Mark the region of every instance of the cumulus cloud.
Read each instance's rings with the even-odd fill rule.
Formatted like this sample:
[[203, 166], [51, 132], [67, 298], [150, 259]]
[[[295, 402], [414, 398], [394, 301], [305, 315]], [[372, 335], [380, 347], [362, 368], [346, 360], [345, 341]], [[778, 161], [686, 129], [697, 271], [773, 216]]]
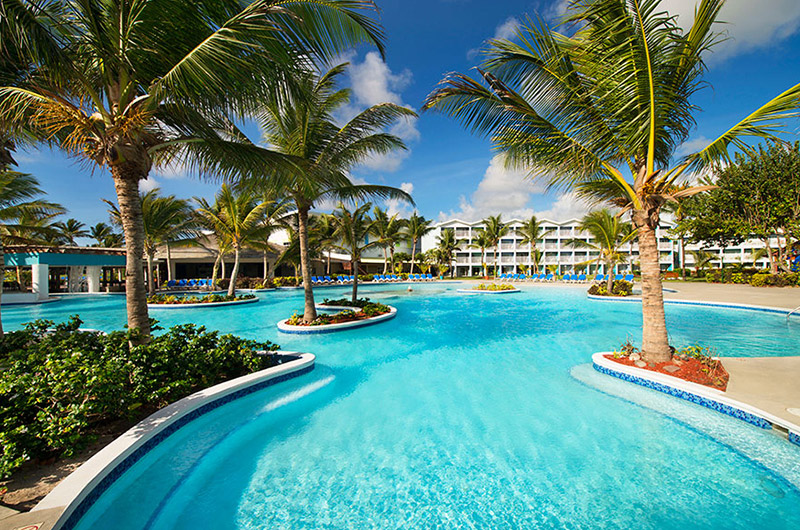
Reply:
[[147, 192], [159, 187], [160, 185], [151, 174], [147, 179], [139, 181], [139, 188], [140, 192]]
[[676, 150], [676, 156], [684, 156], [698, 152], [708, 146], [712, 140], [704, 136], [699, 136], [699, 137], [687, 140]]
[[564, 221], [575, 218], [581, 218], [593, 208], [589, 203], [579, 198], [572, 192], [560, 194], [548, 210], [536, 212], [537, 217], [544, 218], [556, 221]]
[[503, 214], [505, 218], [516, 217], [524, 217], [532, 215], [534, 211], [529, 204], [533, 196], [544, 192], [544, 188], [541, 183], [533, 181], [526, 177], [526, 172], [506, 169], [502, 155], [496, 155], [490, 162], [478, 186], [469, 199], [461, 196], [459, 210], [452, 210], [448, 213], [440, 212], [439, 216], [441, 220], [452, 218], [458, 218], [467, 221], [477, 221], [489, 215]]
[[[414, 110], [412, 106], [403, 102], [402, 91], [408, 87], [414, 78], [411, 71], [407, 69], [395, 74], [376, 52], [368, 52], [362, 62], [354, 61], [354, 55], [346, 57], [351, 63], [348, 69], [353, 97], [353, 101], [341, 111], [337, 117], [343, 122], [350, 119], [368, 107], [382, 103], [393, 103]], [[410, 154], [410, 150], [395, 151], [385, 155], [377, 155], [365, 161], [362, 166], [368, 170], [391, 172], [396, 171]], [[407, 145], [420, 139], [420, 134], [416, 124], [417, 120], [404, 118], [393, 125], [388, 131], [405, 141]]]
[[[406, 218], [410, 216], [412, 212], [412, 208], [410, 204], [405, 201], [397, 199], [389, 199], [385, 201], [385, 205], [388, 215], [391, 216], [397, 214], [402, 218]], [[413, 193], [414, 185], [410, 182], [402, 182], [399, 188], [410, 195]]]
[[[496, 26], [494, 34], [492, 38], [495, 39], [511, 39], [515, 35], [521, 24], [518, 18], [513, 16], [508, 18], [497, 26]], [[472, 48], [467, 53], [467, 58], [472, 61], [480, 52], [480, 48]]]
[[184, 179], [190, 176], [190, 169], [181, 161], [176, 159], [169, 163], [159, 167], [155, 171], [157, 176], [172, 180]]

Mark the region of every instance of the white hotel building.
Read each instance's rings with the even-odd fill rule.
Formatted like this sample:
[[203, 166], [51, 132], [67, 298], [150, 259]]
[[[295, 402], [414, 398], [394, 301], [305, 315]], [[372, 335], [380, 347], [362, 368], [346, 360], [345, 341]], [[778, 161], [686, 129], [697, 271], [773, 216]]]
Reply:
[[[540, 272], [557, 265], [559, 274], [577, 272], [576, 265], [597, 258], [598, 252], [583, 248], [576, 248], [566, 243], [571, 239], [582, 239], [588, 242], [595, 242], [589, 235], [578, 230], [579, 219], [575, 219], [559, 222], [540, 218], [546, 236], [538, 241], [536, 247], [542, 254], [539, 263]], [[422, 239], [421, 246], [423, 252], [436, 247], [437, 239], [443, 231], [453, 230], [460, 243], [460, 249], [456, 251], [453, 265], [457, 276], [479, 276], [483, 274], [481, 267], [482, 259], [480, 249], [469, 246], [483, 226], [482, 221], [470, 222], [453, 219], [435, 225], [435, 229]], [[520, 266], [526, 266], [528, 271], [532, 273], [531, 245], [521, 243], [522, 237], [515, 231], [523, 225], [521, 220], [513, 219], [505, 223], [511, 225], [511, 232], [500, 241], [497, 263], [501, 273], [514, 273], [521, 272]], [[711, 245], [702, 247], [706, 251], [717, 255], [718, 259], [712, 263], [714, 267], [741, 263], [748, 266], [753, 264], [752, 256], [753, 252], [764, 247], [763, 242], [749, 239], [742, 244], [723, 248]], [[662, 271], [669, 271], [680, 268], [680, 243], [671, 238], [668, 231], [671, 226], [670, 222], [663, 222], [656, 233], [659, 241], [660, 260]], [[638, 262], [638, 244], [634, 242], [623, 246], [621, 251], [629, 256], [625, 263], [619, 264], [615, 272], [624, 273]], [[686, 245], [686, 266], [691, 268], [694, 259], [688, 250], [700, 249], [702, 245]], [[604, 273], [604, 265], [594, 263], [585, 268], [588, 274]], [[486, 249], [485, 263], [491, 268], [495, 264], [494, 249]], [[765, 256], [754, 265], [762, 268], [768, 267], [768, 260]]]

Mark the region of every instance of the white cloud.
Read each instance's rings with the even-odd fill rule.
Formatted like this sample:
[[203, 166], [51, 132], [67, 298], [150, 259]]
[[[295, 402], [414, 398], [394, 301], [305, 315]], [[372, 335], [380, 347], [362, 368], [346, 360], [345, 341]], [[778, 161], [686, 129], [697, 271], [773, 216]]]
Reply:
[[141, 180], [139, 182], [139, 188], [140, 192], [147, 192], [159, 187], [159, 184], [151, 174], [147, 179]]
[[[398, 199], [388, 199], [385, 201], [385, 205], [388, 215], [391, 216], [397, 214], [402, 218], [406, 218], [410, 216], [412, 212], [412, 208], [410, 204], [405, 201], [402, 201]], [[403, 182], [400, 186], [401, 190], [411, 195], [413, 192], [414, 187], [413, 183], [407, 182]]]
[[[492, 39], [511, 39], [515, 35], [521, 24], [518, 18], [512, 16], [508, 18], [496, 27]], [[480, 52], [480, 48], [472, 48], [467, 53], [467, 58], [470, 60], [474, 59]]]
[[188, 167], [181, 161], [176, 159], [165, 165], [158, 167], [155, 171], [157, 176], [172, 180], [175, 179], [184, 179], [189, 177], [191, 173]]
[[439, 216], [441, 220], [456, 218], [468, 221], [476, 221], [491, 215], [502, 214], [505, 218], [518, 217], [527, 217], [533, 214], [534, 210], [529, 204], [533, 195], [543, 193], [544, 189], [540, 182], [535, 182], [529, 179], [525, 171], [506, 169], [502, 155], [497, 155], [492, 158], [483, 178], [469, 199], [461, 196], [459, 210], [452, 210], [448, 213], [440, 212]]
[[[414, 110], [413, 107], [403, 102], [402, 91], [409, 86], [413, 79], [411, 71], [407, 69], [399, 73], [393, 73], [377, 52], [368, 52], [361, 64], [353, 60], [348, 69], [352, 89], [353, 101], [339, 113], [338, 117], [343, 123], [370, 106], [382, 103], [393, 103]], [[374, 156], [363, 163], [362, 167], [374, 171], [394, 172], [410, 154], [410, 150], [398, 150], [387, 154]], [[402, 118], [388, 130], [408, 144], [420, 139], [420, 133], [416, 126], [417, 119]], [[347, 58], [352, 60], [353, 56]]]
[[573, 192], [567, 192], [560, 195], [548, 210], [536, 212], [537, 217], [544, 218], [556, 221], [564, 221], [575, 218], [580, 218], [593, 209], [588, 203], [577, 197]]
[[703, 149], [709, 145], [712, 140], [704, 136], [699, 136], [699, 137], [687, 140], [676, 149], [676, 156], [683, 156], [695, 153]]

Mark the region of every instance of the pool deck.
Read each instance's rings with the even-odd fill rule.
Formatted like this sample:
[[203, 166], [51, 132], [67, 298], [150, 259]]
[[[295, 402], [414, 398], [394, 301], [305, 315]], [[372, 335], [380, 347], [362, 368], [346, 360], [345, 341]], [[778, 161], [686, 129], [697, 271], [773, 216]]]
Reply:
[[766, 306], [787, 309], [793, 309], [800, 305], [800, 287], [754, 287], [749, 285], [727, 284], [714, 284], [694, 282], [664, 281], [663, 286], [679, 292], [664, 292], [665, 300], [674, 299], [713, 302], [746, 304]]
[[[796, 425], [800, 423], [800, 356], [793, 357], [768, 357], [740, 358], [734, 357], [722, 358], [723, 365], [731, 376], [725, 395], [733, 399], [746, 403]], [[794, 414], [787, 409], [795, 409], [799, 414]]]

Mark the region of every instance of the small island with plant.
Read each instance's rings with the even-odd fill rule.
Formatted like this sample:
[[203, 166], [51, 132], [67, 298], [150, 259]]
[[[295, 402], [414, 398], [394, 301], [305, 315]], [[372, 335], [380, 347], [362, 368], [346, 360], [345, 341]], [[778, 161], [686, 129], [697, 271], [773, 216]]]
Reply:
[[277, 324], [280, 331], [291, 333], [312, 333], [357, 327], [390, 319], [396, 315], [396, 309], [388, 305], [372, 301], [367, 298], [359, 298], [355, 300], [348, 298], [341, 299], [326, 299], [318, 307], [322, 309], [342, 310], [332, 314], [319, 314], [310, 322], [305, 322], [302, 315], [295, 313], [289, 318]]
[[728, 373], [711, 348], [695, 345], [679, 349], [674, 351], [671, 360], [664, 362], [646, 362], [642, 356], [641, 351], [628, 339], [619, 349], [604, 356], [610, 360], [628, 366], [656, 372], [678, 378], [689, 382], [706, 386], [722, 391], [726, 390], [729, 378]]
[[148, 306], [195, 306], [199, 305], [208, 306], [228, 305], [236, 303], [257, 302], [257, 295], [249, 294], [229, 295], [217, 294], [186, 296], [163, 294], [157, 294], [148, 297], [147, 302]]
[[465, 293], [478, 293], [495, 294], [519, 292], [521, 291], [511, 284], [497, 283], [490, 283], [486, 284], [483, 283], [476, 285], [469, 289], [459, 289], [458, 292]]
[[622, 297], [630, 296], [633, 291], [633, 284], [624, 280], [618, 280], [614, 281], [610, 290], [606, 284], [602, 283], [598, 283], [591, 285], [588, 291], [588, 295], [595, 296]]

